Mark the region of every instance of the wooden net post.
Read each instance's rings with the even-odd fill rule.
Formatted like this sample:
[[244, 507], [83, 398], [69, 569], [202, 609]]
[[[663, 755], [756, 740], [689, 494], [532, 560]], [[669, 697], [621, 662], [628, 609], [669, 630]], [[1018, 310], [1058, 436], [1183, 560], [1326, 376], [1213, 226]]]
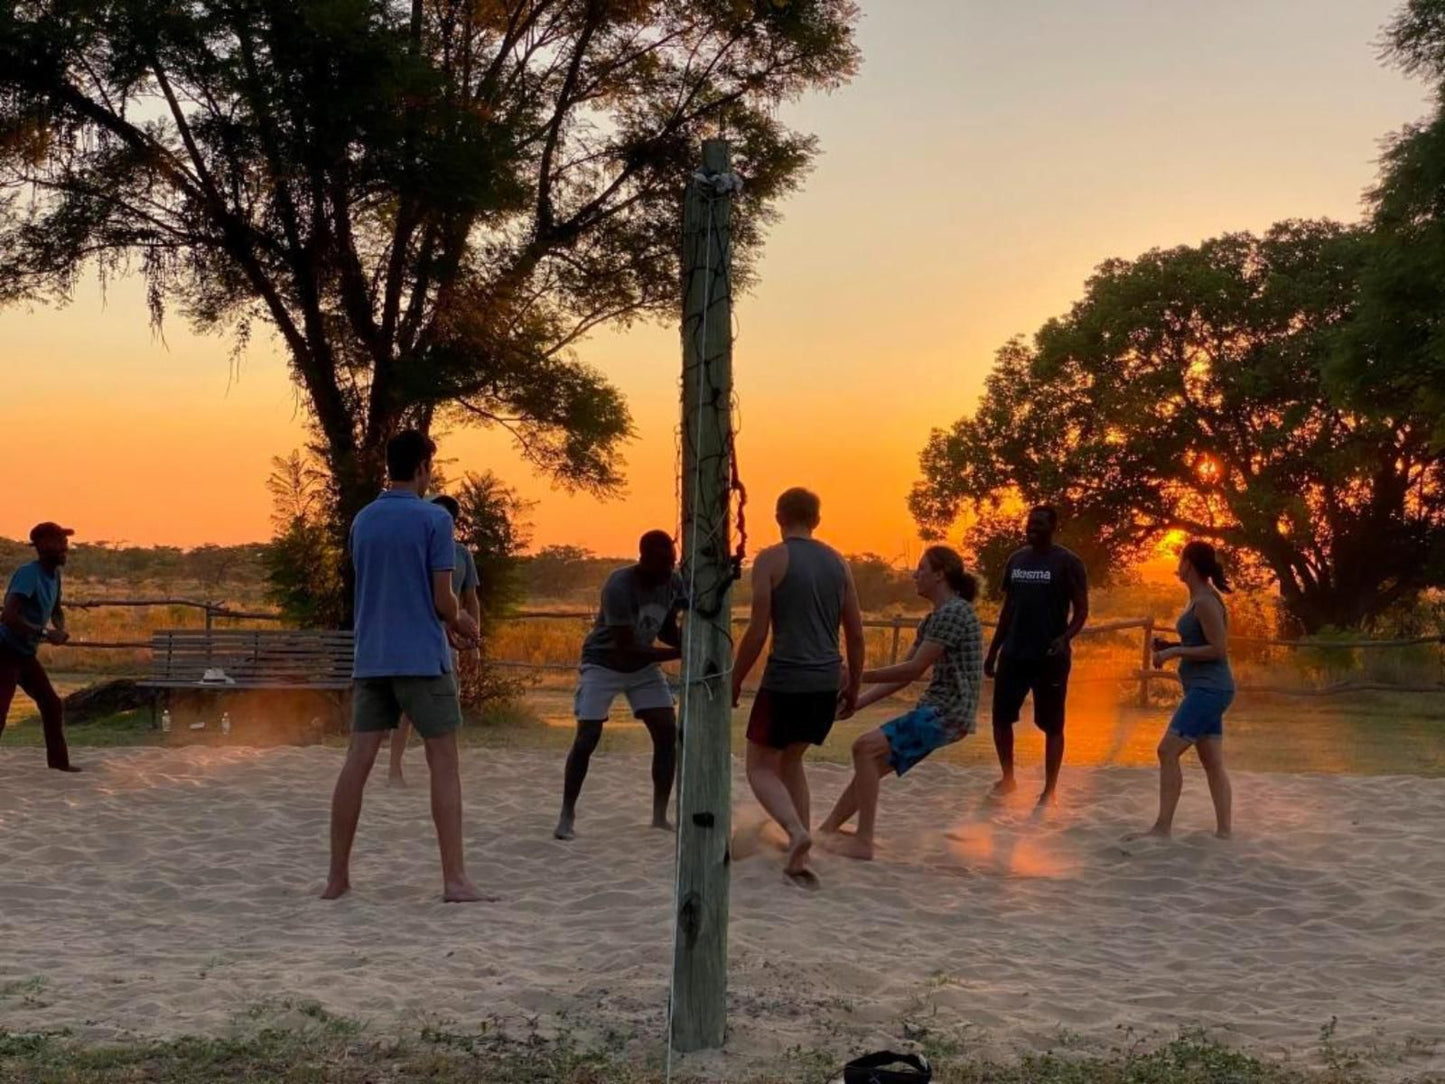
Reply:
[[679, 1052], [721, 1047], [726, 1027], [731, 765], [730, 743], [732, 638], [731, 633], [730, 495], [732, 456], [732, 320], [730, 286], [730, 219], [732, 183], [729, 148], [724, 140], [704, 142], [702, 173], [689, 184], [685, 203], [682, 263], [683, 282], [682, 503], [683, 575], [694, 595], [684, 634], [678, 827], [676, 925], [672, 986], [671, 1043]]

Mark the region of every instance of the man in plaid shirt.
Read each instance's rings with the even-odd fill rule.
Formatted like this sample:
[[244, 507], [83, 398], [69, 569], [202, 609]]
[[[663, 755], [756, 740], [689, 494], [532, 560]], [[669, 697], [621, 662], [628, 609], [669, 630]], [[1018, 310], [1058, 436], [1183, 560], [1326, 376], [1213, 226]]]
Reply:
[[[964, 570], [960, 556], [949, 548], [937, 545], [926, 550], [914, 575], [917, 591], [935, 607], [919, 626], [916, 640], [908, 658], [897, 665], [864, 672], [863, 683], [869, 687], [857, 700], [858, 709], [886, 698], [932, 671], [930, 683], [915, 708], [857, 739], [852, 748], [855, 774], [819, 832], [831, 838], [830, 849], [846, 856], [865, 860], [872, 859], [880, 778], [890, 771], [902, 776], [936, 749], [957, 741], [974, 731], [983, 675], [982, 626], [971, 604], [977, 593], [977, 580]], [[840, 835], [842, 826], [856, 814], [857, 832], [850, 837]]]

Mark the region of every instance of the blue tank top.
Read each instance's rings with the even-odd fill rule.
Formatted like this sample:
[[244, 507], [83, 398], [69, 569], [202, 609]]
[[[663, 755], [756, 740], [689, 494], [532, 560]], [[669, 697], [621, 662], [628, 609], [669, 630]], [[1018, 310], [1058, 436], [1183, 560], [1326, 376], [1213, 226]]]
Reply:
[[[1179, 673], [1182, 685], [1186, 691], [1194, 688], [1224, 691], [1233, 691], [1235, 687], [1231, 669], [1226, 657], [1214, 660], [1202, 660], [1184, 659], [1180, 662]], [[1209, 642], [1192, 604], [1178, 619], [1176, 627], [1182, 645], [1188, 647], [1206, 646]], [[1228, 616], [1226, 609], [1225, 618], [1227, 624]]]

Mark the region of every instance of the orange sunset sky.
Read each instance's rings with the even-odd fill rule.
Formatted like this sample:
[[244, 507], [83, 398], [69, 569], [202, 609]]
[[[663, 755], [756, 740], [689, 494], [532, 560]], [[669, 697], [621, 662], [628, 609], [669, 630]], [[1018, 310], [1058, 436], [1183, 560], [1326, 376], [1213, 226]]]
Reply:
[[[737, 306], [736, 376], [743, 422], [737, 444], [759, 534], [771, 535], [767, 510], [780, 487], [804, 483], [823, 495], [826, 537], [845, 549], [905, 558], [918, 548], [905, 501], [927, 433], [972, 409], [997, 346], [1067, 308], [1098, 261], [1294, 216], [1358, 217], [1382, 136], [1424, 113], [1424, 88], [1378, 62], [1379, 33], [1396, 0], [1029, 0], [865, 0], [861, 34], [865, 69], [847, 89], [790, 107], [790, 121], [821, 136], [824, 156], [771, 235], [758, 289]], [[81, 540], [155, 544], [235, 543], [268, 537], [268, 460], [302, 443], [299, 409], [280, 351], [260, 335], [233, 371], [226, 341], [195, 336], [176, 318], [154, 339], [136, 282], [84, 283], [66, 309], [12, 308], [0, 314], [8, 456], [0, 534], [20, 538], [37, 519], [58, 519], [77, 527]], [[645, 327], [593, 337], [580, 351], [628, 395], [640, 435], [627, 451], [629, 493], [609, 503], [561, 494], [530, 474], [499, 434], [454, 431], [441, 440], [453, 471], [491, 467], [534, 500], [534, 545], [568, 542], [609, 554], [628, 553], [641, 529], [675, 523], [673, 473], [679, 351], [676, 327]]]

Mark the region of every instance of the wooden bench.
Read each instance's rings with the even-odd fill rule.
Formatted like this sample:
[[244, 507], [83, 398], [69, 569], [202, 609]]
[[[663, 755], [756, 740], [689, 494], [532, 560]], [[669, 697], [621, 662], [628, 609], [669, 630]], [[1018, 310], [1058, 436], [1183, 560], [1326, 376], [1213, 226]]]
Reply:
[[159, 701], [177, 690], [216, 693], [264, 690], [314, 691], [336, 695], [338, 710], [342, 710], [352, 683], [354, 635], [351, 631], [268, 630], [163, 630], [152, 634], [150, 673], [138, 686], [155, 691], [151, 704], [154, 723]]

